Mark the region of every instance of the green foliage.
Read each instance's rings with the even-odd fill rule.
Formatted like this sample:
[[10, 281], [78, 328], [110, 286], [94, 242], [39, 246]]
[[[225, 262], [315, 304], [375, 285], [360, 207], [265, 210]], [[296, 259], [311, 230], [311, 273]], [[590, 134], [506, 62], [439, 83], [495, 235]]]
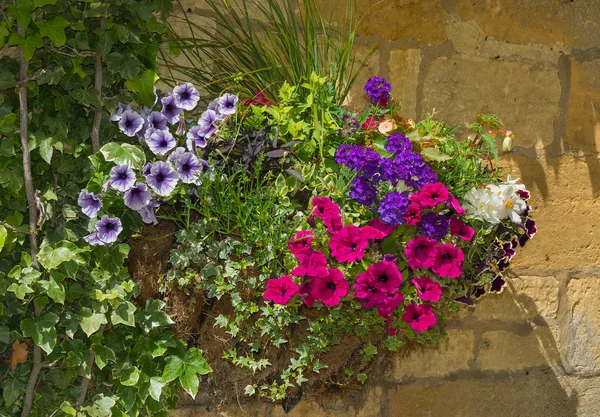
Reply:
[[[18, 85], [19, 62], [8, 57], [0, 59], [0, 372], [0, 416], [19, 416], [24, 407], [28, 382], [33, 368], [42, 368], [31, 386], [32, 415], [46, 416], [167, 415], [167, 409], [175, 407], [180, 386], [193, 396], [198, 391], [198, 377], [211, 371], [198, 349], [186, 351], [184, 343], [175, 339], [169, 328], [173, 322], [165, 312], [163, 302], [149, 299], [144, 307], [138, 300], [139, 289], [130, 277], [124, 261], [130, 250], [126, 244], [116, 244], [111, 247], [92, 247], [80, 238], [91, 225], [89, 219], [81, 214], [76, 201], [80, 189], [85, 188], [99, 159], [90, 140], [94, 128], [98, 129], [98, 145], [116, 132], [107, 116], [114, 111], [119, 101], [130, 101], [134, 96], [144, 103], [153, 98], [158, 45], [166, 28], [162, 20], [171, 11], [170, 2], [157, 0], [130, 1], [21, 0], [0, 9], [0, 48], [5, 44], [19, 48], [28, 64], [27, 94], [29, 101], [27, 110], [19, 108]], [[17, 120], [21, 111], [29, 112], [28, 137], [37, 210], [41, 217], [35, 230], [30, 230], [24, 180], [23, 157]], [[131, 144], [108, 144], [100, 150], [106, 160], [141, 165], [146, 157]], [[186, 367], [173, 379], [165, 376], [165, 370], [174, 360], [185, 361]], [[40, 248], [38, 253], [32, 252], [27, 234], [34, 232]], [[28, 346], [24, 356], [11, 366], [18, 346]], [[102, 92], [94, 89], [102, 74]], [[39, 349], [41, 362], [35, 359], [34, 349]], [[129, 223], [124, 226], [130, 231], [136, 224]], [[100, 123], [93, 127], [95, 117]]]
[[[295, 2], [271, 0], [240, 0], [232, 1], [206, 0], [215, 17], [216, 31], [212, 26], [197, 22], [183, 9], [183, 17], [174, 17], [169, 28], [169, 45], [173, 55], [164, 54], [163, 58], [169, 68], [173, 83], [190, 80], [217, 95], [224, 90], [241, 90], [250, 98], [261, 92], [271, 99], [275, 99], [279, 90], [285, 82], [294, 85], [299, 85], [308, 80], [313, 72], [326, 77], [335, 83], [335, 104], [342, 105], [357, 75], [375, 48], [370, 49], [362, 61], [356, 64], [353, 49], [358, 23], [352, 1], [345, 1], [346, 13], [344, 17], [323, 14], [315, 0], [304, 1], [298, 9]], [[184, 36], [176, 30], [184, 26], [189, 35]], [[300, 91], [303, 99], [309, 94], [305, 91]], [[341, 4], [331, 10], [339, 10]]]

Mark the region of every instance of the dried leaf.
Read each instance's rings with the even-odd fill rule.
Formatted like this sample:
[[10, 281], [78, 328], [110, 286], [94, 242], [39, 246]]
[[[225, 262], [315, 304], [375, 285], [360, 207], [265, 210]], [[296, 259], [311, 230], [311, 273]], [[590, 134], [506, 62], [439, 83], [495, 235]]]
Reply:
[[10, 365], [12, 370], [15, 370], [19, 364], [27, 362], [29, 351], [27, 344], [21, 343], [16, 339], [12, 346], [12, 353], [10, 359]]

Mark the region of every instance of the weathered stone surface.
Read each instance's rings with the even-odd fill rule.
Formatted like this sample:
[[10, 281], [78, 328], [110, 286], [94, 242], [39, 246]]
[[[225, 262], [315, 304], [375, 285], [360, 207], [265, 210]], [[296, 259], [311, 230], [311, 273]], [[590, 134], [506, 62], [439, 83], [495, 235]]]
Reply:
[[570, 279], [567, 290], [567, 297], [569, 308], [567, 316], [562, 318], [561, 331], [563, 356], [567, 372], [585, 376], [600, 375], [600, 305], [598, 301], [600, 296], [600, 278]]
[[[550, 366], [555, 358], [545, 358], [545, 350], [538, 339], [538, 334], [546, 338], [552, 335], [549, 328], [541, 327], [535, 327], [528, 335], [520, 335], [507, 331], [491, 331], [483, 333], [479, 346], [479, 350], [476, 360], [476, 364], [479, 369], [486, 371], [500, 371], [504, 370], [513, 371], [546, 365]], [[556, 355], [558, 353], [555, 347], [551, 352]]]
[[577, 396], [578, 401], [577, 412], [578, 417], [597, 417], [600, 409], [600, 377], [592, 378], [581, 378], [569, 376], [559, 377], [559, 381], [564, 388], [567, 394]]
[[523, 417], [577, 417], [577, 395], [573, 393], [568, 395], [553, 373], [536, 371], [526, 375], [525, 372], [512, 376], [496, 377], [487, 375], [476, 378], [466, 377], [434, 382], [422, 382], [400, 387], [395, 391], [390, 392], [389, 417], [395, 417], [409, 415], [415, 417], [478, 417], [482, 416]]
[[394, 376], [394, 380], [401, 381], [405, 378], [443, 376], [462, 370], [469, 369], [469, 360], [473, 359], [474, 337], [472, 331], [462, 330], [448, 330], [450, 340], [449, 344], [442, 343], [438, 346], [417, 347], [405, 356], [396, 358]]
[[389, 80], [393, 80], [392, 88], [394, 98], [401, 103], [401, 113], [404, 118], [416, 118], [416, 112], [417, 89], [421, 59], [421, 55], [419, 49], [411, 49], [405, 50], [395, 49], [390, 52], [390, 58], [388, 64], [389, 76]]
[[[377, 3], [376, 8], [371, 0], [358, 0], [355, 14], [364, 19], [359, 29], [362, 35], [379, 35], [385, 39], [394, 40], [406, 37], [411, 37], [426, 44], [442, 44], [446, 39], [444, 27], [448, 15], [439, 0], [396, 0]], [[317, 0], [326, 19], [343, 22], [346, 17], [346, 0]]]
[[577, 48], [588, 48], [597, 46], [600, 33], [600, 0], [592, 0], [584, 2], [576, 1], [563, 1], [549, 2], [545, 0], [486, 0], [482, 1], [464, 0], [457, 0], [455, 10], [462, 20], [476, 19], [486, 35], [512, 43], [535, 43], [549, 45], [565, 43]]
[[[357, 111], [361, 111], [371, 104], [363, 89], [368, 79], [380, 73], [380, 51], [374, 51], [368, 59], [361, 71], [356, 78], [355, 82], [346, 100], [346, 104], [354, 110]], [[358, 45], [355, 49], [355, 58], [356, 62], [360, 62], [365, 59], [371, 48]]]
[[421, 118], [435, 108], [439, 113], [438, 117], [452, 124], [463, 126], [465, 122], [472, 121], [477, 113], [494, 113], [514, 132], [521, 146], [545, 146], [553, 141], [554, 130], [553, 125], [559, 114], [558, 102], [560, 97], [560, 83], [556, 71], [542, 69], [522, 63], [453, 56], [455, 57], [441, 57], [433, 61], [424, 79], [421, 109]]
[[547, 318], [556, 318], [558, 309], [559, 287], [558, 280], [552, 276], [543, 277], [531, 276], [518, 276], [509, 279], [507, 288], [499, 295], [489, 294], [476, 303], [474, 311], [475, 316], [481, 320], [488, 320], [497, 319], [507, 321], [519, 321], [532, 320], [538, 317]]
[[567, 127], [567, 140], [570, 146], [574, 149], [592, 152], [600, 152], [600, 76], [600, 60], [582, 63], [578, 63], [575, 59], [571, 59], [571, 87], [569, 99], [569, 105]]
[[387, 398], [385, 398], [385, 393], [381, 387], [376, 387], [369, 392], [364, 403], [363, 404], [356, 414], [356, 417], [380, 417], [382, 414], [381, 406], [382, 402], [387, 402]]

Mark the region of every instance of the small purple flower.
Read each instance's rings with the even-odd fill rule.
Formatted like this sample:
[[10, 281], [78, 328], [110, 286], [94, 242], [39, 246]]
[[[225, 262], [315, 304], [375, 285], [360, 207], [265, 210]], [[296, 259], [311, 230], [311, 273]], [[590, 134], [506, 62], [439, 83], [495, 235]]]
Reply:
[[421, 233], [425, 234], [431, 238], [439, 241], [445, 237], [448, 233], [449, 229], [449, 221], [447, 217], [443, 215], [438, 214], [434, 212], [428, 212], [422, 216], [420, 227]]
[[162, 115], [166, 118], [169, 124], [174, 124], [178, 122], [181, 114], [183, 110], [177, 106], [174, 101], [174, 98], [172, 94], [168, 94], [168, 95], [162, 98], [161, 101], [163, 106], [161, 111]]
[[131, 110], [125, 110], [121, 115], [119, 122], [119, 127], [122, 132], [127, 136], [132, 137], [141, 130], [144, 124], [144, 119], [137, 113]]
[[207, 142], [204, 136], [201, 134], [204, 129], [202, 126], [198, 125], [191, 127], [186, 136], [186, 144], [187, 148], [192, 152], [196, 152], [197, 149], [206, 147]]
[[406, 222], [402, 217], [406, 212], [409, 202], [408, 198], [406, 193], [391, 192], [381, 201], [378, 210], [381, 220], [393, 226], [397, 226]]
[[198, 123], [198, 125], [202, 127], [200, 134], [206, 138], [209, 138], [216, 129], [215, 124], [217, 120], [217, 113], [213, 110], [207, 110], [202, 113]]
[[92, 233], [83, 237], [84, 240], [89, 244], [93, 246], [100, 245], [104, 245], [104, 241], [103, 243], [98, 237], [98, 232], [93, 232], [95, 233]]
[[385, 150], [388, 152], [397, 154], [403, 152], [411, 150], [412, 146], [409, 138], [402, 134], [395, 133], [391, 135], [387, 138], [387, 143], [385, 146]]
[[156, 130], [146, 141], [150, 149], [154, 154], [159, 155], [163, 155], [167, 153], [176, 146], [176, 141], [172, 134], [167, 130]]
[[228, 116], [232, 115], [236, 113], [236, 105], [238, 101], [238, 97], [234, 94], [224, 93], [218, 100], [218, 112], [222, 115]]
[[119, 104], [117, 108], [117, 109], [113, 115], [111, 115], [110, 120], [114, 122], [122, 120], [121, 119], [121, 117], [124, 112], [129, 110], [130, 111], [132, 110], [131, 106], [120, 103]]
[[138, 212], [142, 218], [142, 221], [147, 224], [153, 224], [157, 225], [158, 221], [155, 215], [154, 208], [160, 205], [152, 198], [145, 206], [141, 208]]
[[136, 179], [135, 173], [129, 165], [124, 164], [122, 165], [114, 166], [109, 173], [109, 177], [110, 185], [112, 188], [122, 192], [126, 191], [132, 187], [135, 183]]
[[174, 88], [172, 93], [174, 101], [176, 106], [184, 110], [193, 110], [196, 106], [200, 100], [200, 96], [198, 92], [194, 87], [192, 83], [186, 82], [185, 84], [179, 85]]
[[148, 188], [146, 184], [142, 183], [138, 183], [133, 187], [125, 192], [123, 199], [125, 205], [133, 210], [137, 211], [146, 205], [152, 199], [152, 195]]
[[352, 185], [349, 192], [350, 197], [358, 202], [358, 204], [368, 207], [372, 206], [377, 199], [377, 192], [372, 183], [371, 182], [361, 177], [355, 177], [352, 181]]
[[147, 177], [147, 183], [159, 196], [168, 196], [175, 188], [179, 179], [178, 173], [166, 162], [159, 161], [154, 163], [151, 168], [150, 173]]
[[182, 182], [187, 184], [194, 183], [195, 181], [196, 174], [202, 171], [202, 166], [199, 161], [197, 157], [193, 154], [188, 152], [184, 152], [179, 158], [175, 160], [175, 167], [179, 175]]
[[383, 107], [387, 107], [387, 103], [389, 99], [391, 89], [390, 85], [385, 78], [379, 77], [371, 77], [367, 82], [364, 89], [373, 104], [378, 104]]
[[98, 212], [102, 207], [101, 194], [90, 193], [87, 189], [82, 189], [78, 197], [78, 205], [82, 208], [82, 212], [87, 216], [91, 218], [96, 216]]
[[105, 214], [96, 224], [97, 238], [102, 242], [106, 244], [112, 243], [116, 241], [118, 236], [123, 229], [121, 222], [119, 218], [110, 218]]

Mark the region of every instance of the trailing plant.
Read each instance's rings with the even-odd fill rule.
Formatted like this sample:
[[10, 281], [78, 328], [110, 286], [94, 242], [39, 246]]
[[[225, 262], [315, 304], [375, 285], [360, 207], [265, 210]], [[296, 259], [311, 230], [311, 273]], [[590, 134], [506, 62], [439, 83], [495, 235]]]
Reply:
[[[309, 78], [313, 72], [325, 77], [334, 82], [335, 89], [334, 94], [335, 104], [342, 105], [356, 77], [375, 48], [371, 48], [361, 61], [355, 60], [353, 48], [359, 23], [352, 0], [345, 1], [346, 14], [342, 19], [342, 24], [338, 26], [331, 17], [323, 14], [315, 0], [303, 1], [299, 8], [292, 2], [248, 0], [230, 1], [207, 0], [207, 4], [216, 17], [214, 26], [196, 22], [191, 13], [182, 8], [182, 15], [173, 16], [169, 28], [169, 45], [171, 54], [162, 53], [170, 73], [172, 84], [189, 80], [216, 95], [225, 90], [234, 90], [250, 97], [256, 96], [275, 100], [279, 90], [284, 83], [299, 85]], [[303, 100], [309, 93], [300, 89], [299, 94]], [[186, 35], [181, 35], [180, 28], [185, 28]]]

